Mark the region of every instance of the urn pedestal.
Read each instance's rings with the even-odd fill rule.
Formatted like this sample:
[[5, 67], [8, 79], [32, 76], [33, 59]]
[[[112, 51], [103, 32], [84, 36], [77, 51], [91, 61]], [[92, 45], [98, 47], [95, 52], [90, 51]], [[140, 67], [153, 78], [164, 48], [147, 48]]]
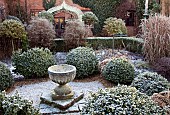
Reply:
[[56, 83], [56, 87], [50, 92], [49, 93], [45, 93], [40, 97], [41, 101], [41, 104], [46, 104], [51, 106], [55, 108], [57, 108], [61, 110], [65, 110], [72, 106], [79, 101], [84, 97], [84, 94], [82, 93], [74, 92], [71, 87], [66, 83], [68, 83], [74, 80], [74, 79], [76, 75], [76, 67], [71, 65], [63, 64], [59, 64], [61, 65], [54, 65], [49, 67], [48, 69], [49, 77], [52, 81]]

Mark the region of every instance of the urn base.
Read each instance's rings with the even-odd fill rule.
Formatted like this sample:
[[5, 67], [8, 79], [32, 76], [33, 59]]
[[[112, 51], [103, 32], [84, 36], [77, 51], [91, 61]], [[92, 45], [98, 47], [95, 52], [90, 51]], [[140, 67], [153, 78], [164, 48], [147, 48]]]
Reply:
[[71, 87], [69, 85], [65, 84], [66, 85], [60, 85], [55, 88], [52, 92], [51, 96], [53, 100], [61, 100], [70, 99], [74, 96], [74, 92], [73, 92]]

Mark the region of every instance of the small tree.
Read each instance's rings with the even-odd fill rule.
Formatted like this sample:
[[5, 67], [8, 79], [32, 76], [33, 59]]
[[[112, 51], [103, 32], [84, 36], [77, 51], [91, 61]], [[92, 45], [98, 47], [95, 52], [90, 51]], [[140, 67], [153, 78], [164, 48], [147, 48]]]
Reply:
[[53, 27], [52, 23], [51, 23], [46, 19], [38, 18], [36, 18], [32, 20], [31, 19], [30, 23], [27, 28], [28, 33], [29, 41], [31, 47], [48, 47], [48, 49], [51, 45], [52, 41], [55, 37], [55, 31]]
[[109, 36], [110, 36], [114, 34], [127, 34], [127, 29], [125, 25], [125, 22], [121, 19], [119, 19], [111, 17], [109, 19], [108, 17], [104, 23], [105, 23], [103, 30], [104, 28], [105, 32], [106, 30]]
[[85, 25], [88, 36], [93, 36], [93, 32], [92, 32], [91, 28], [94, 28], [94, 25], [98, 23], [99, 21], [95, 14], [94, 14], [91, 12], [87, 12], [83, 14], [85, 15], [82, 16], [82, 21], [84, 21], [84, 22], [86, 26]]
[[75, 48], [79, 46], [84, 46], [85, 44], [85, 40], [83, 38], [87, 37], [86, 29], [85, 28], [83, 23], [77, 20], [72, 20], [74, 21], [70, 21], [66, 23], [64, 35], [64, 39], [67, 46], [67, 49], [70, 49]]
[[24, 45], [27, 45], [25, 44], [27, 40], [27, 34], [25, 30], [25, 28], [21, 22], [14, 20], [6, 20], [1, 23], [0, 24], [0, 50], [3, 51], [4, 54], [6, 54], [6, 57], [10, 57], [12, 53], [12, 51], [16, 50], [21, 47], [21, 44], [20, 44], [22, 41], [22, 45], [24, 48], [23, 44]]
[[97, 19], [96, 15], [91, 12], [87, 12], [83, 14], [85, 15], [82, 16], [82, 20], [83, 20], [85, 24], [90, 25], [94, 25], [94, 24], [99, 22], [98, 17]]

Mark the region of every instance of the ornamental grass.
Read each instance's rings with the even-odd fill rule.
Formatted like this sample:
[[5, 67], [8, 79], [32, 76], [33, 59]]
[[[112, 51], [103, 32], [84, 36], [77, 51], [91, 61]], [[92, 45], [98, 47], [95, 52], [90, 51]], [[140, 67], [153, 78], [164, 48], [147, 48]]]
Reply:
[[162, 16], [164, 15], [160, 15], [156, 14], [158, 15], [150, 16], [147, 20], [143, 20], [141, 24], [143, 35], [144, 41], [145, 39], [143, 50], [144, 48], [144, 54], [146, 59], [152, 64], [158, 59], [162, 57], [169, 57], [170, 55], [170, 17]]

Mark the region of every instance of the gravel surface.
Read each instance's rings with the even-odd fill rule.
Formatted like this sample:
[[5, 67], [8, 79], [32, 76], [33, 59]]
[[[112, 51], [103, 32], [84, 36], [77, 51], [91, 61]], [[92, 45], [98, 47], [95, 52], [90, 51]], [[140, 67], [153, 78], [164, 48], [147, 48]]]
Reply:
[[[27, 99], [33, 101], [33, 106], [36, 106], [34, 107], [39, 108], [40, 101], [40, 97], [41, 97], [43, 93], [50, 93], [50, 91], [56, 87], [56, 84], [55, 83], [51, 81], [46, 81], [48, 82], [43, 82], [32, 84], [20, 86], [16, 86], [16, 87], [13, 91], [8, 94], [8, 95], [12, 95], [16, 93], [17, 91], [21, 97], [25, 99]], [[85, 95], [84, 100], [89, 94], [89, 92], [95, 92], [99, 89], [104, 88], [104, 87], [101, 83], [97, 81], [92, 81], [94, 82], [70, 82], [69, 84], [73, 89], [74, 91], [79, 92], [83, 92]]]

